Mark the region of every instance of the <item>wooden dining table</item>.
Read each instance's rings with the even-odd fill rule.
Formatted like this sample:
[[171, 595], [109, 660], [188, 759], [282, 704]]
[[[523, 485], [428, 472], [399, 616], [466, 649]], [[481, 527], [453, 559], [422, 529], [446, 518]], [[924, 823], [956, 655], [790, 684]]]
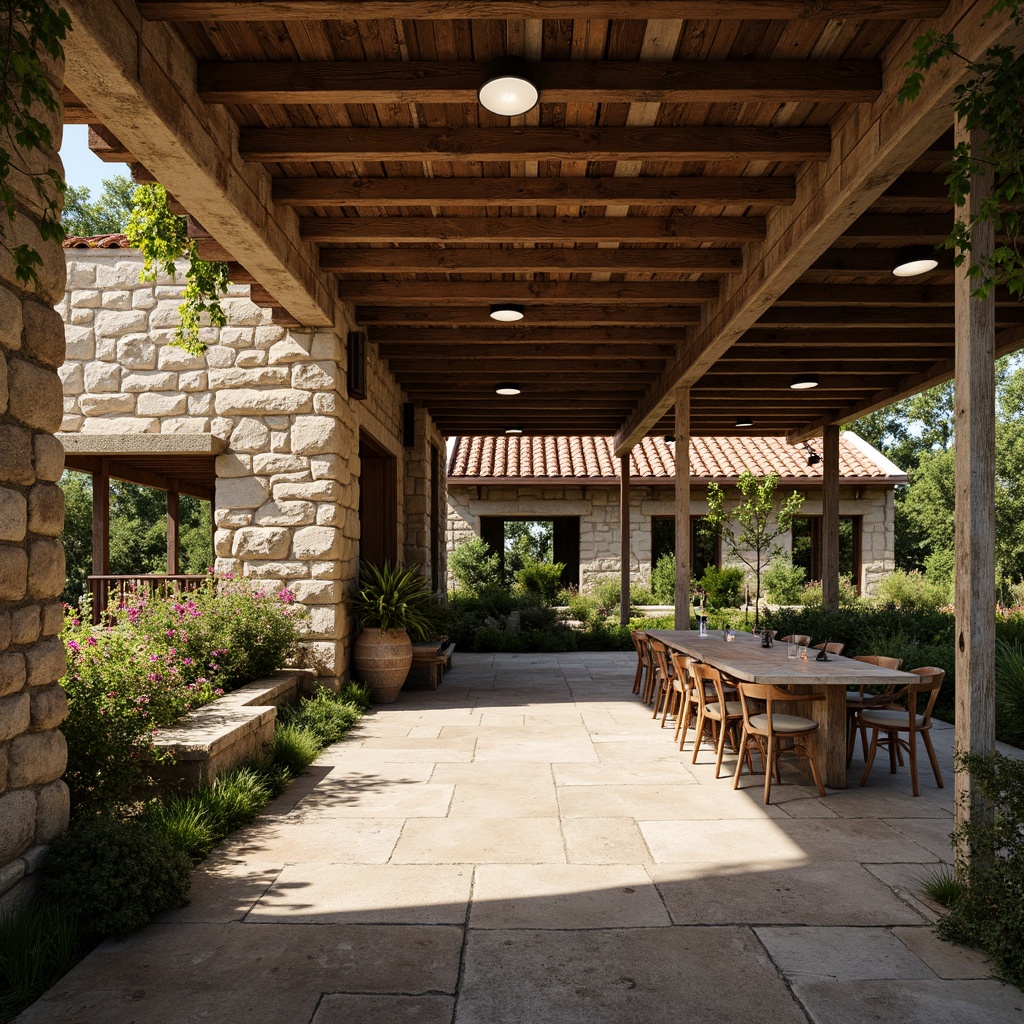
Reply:
[[846, 719], [846, 690], [871, 685], [893, 685], [900, 687], [918, 679], [913, 674], [884, 668], [838, 655], [829, 655], [827, 663], [816, 661], [817, 650], [809, 648], [806, 661], [788, 658], [787, 644], [776, 640], [771, 648], [765, 648], [759, 635], [735, 632], [733, 641], [726, 641], [721, 630], [713, 631], [701, 638], [697, 630], [648, 630], [647, 635], [660, 639], [670, 648], [718, 669], [733, 680], [787, 687], [793, 693], [820, 691], [825, 694], [825, 700], [801, 705], [799, 713], [814, 718], [819, 724], [819, 740], [816, 745], [818, 767], [825, 784], [830, 788], [841, 789], [846, 787], [847, 756]]

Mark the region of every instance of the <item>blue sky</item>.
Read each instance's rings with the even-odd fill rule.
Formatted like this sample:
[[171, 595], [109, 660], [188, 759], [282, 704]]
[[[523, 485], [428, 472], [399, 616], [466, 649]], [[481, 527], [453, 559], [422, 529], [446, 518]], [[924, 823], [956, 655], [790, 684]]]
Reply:
[[89, 187], [93, 199], [97, 199], [102, 190], [102, 180], [112, 178], [118, 175], [131, 176], [127, 164], [106, 164], [89, 151], [87, 142], [88, 128], [84, 125], [65, 125], [60, 155], [64, 165], [65, 177], [68, 184], [75, 187]]

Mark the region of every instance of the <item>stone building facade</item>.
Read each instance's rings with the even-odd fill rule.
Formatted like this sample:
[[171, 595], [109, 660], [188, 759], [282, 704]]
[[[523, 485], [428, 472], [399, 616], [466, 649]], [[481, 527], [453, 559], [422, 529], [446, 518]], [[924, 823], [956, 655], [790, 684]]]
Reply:
[[[551, 519], [579, 517], [578, 584], [584, 592], [603, 580], [620, 578], [620, 525], [618, 460], [612, 457], [609, 438], [462, 438], [453, 439], [449, 461], [448, 490], [449, 509], [447, 542], [449, 550], [479, 534], [486, 519]], [[863, 594], [871, 594], [878, 580], [894, 568], [894, 488], [908, 479], [898, 468], [855, 434], [842, 434], [840, 456], [840, 517], [851, 520], [858, 571], [855, 583]], [[797, 490], [805, 497], [800, 515], [811, 522], [822, 516], [821, 464], [807, 465], [810, 448], [788, 446], [781, 438], [694, 438], [691, 443], [691, 517], [701, 517], [707, 513], [707, 483], [713, 480], [725, 489], [726, 509], [739, 501], [736, 479], [745, 469], [762, 476], [771, 470], [780, 476], [778, 495]], [[674, 517], [674, 443], [650, 436], [631, 455], [630, 522], [630, 573], [632, 586], [648, 586], [653, 565], [653, 521]], [[777, 541], [785, 553], [792, 549], [792, 533], [786, 533]], [[721, 563], [742, 565], [722, 546]]]
[[[64, 517], [63, 495], [57, 483], [63, 470], [64, 452], [53, 435], [59, 426], [61, 386], [58, 370], [64, 356], [64, 325], [53, 307], [64, 293], [65, 269], [58, 242], [41, 240], [37, 225], [43, 212], [36, 191], [17, 167], [34, 172], [61, 164], [55, 151], [20, 155], [7, 181], [15, 193], [17, 207], [14, 225], [5, 225], [6, 246], [32, 245], [42, 257], [36, 285], [18, 280], [9, 248], [0, 248], [0, 651], [0, 918], [31, 894], [34, 873], [49, 842], [65, 829], [69, 812], [68, 790], [61, 778], [66, 766], [66, 745], [59, 727], [67, 713], [67, 699], [58, 681], [66, 669], [64, 648], [58, 636], [63, 622], [59, 596], [63, 588], [65, 560], [59, 539]], [[60, 117], [38, 109], [35, 113], [49, 125], [57, 148], [61, 137]], [[61, 70], [53, 66], [54, 81], [59, 83]]]
[[403, 395], [368, 345], [365, 400], [352, 400], [346, 391], [346, 339], [356, 324], [341, 320], [333, 330], [287, 329], [272, 323], [270, 311], [250, 302], [248, 285], [233, 285], [223, 302], [228, 326], [201, 331], [206, 353], [194, 357], [172, 343], [184, 281], [184, 263], [175, 278], [140, 282], [141, 254], [126, 248], [67, 248], [67, 292], [56, 308], [67, 324], [67, 357], [59, 372], [63, 383], [64, 413], [60, 437], [78, 454], [111, 449], [102, 439], [119, 438], [123, 450], [184, 451], [181, 435], [208, 435], [223, 442], [215, 463], [215, 569], [290, 587], [309, 614], [304, 620], [306, 665], [329, 677], [344, 675], [354, 626], [345, 597], [357, 577], [360, 552], [360, 448], [370, 443], [381, 458], [392, 459], [399, 499], [394, 506], [395, 556], [435, 578], [444, 568], [430, 565], [431, 454], [444, 451], [444, 442], [423, 410], [415, 410], [412, 436], [404, 436]]

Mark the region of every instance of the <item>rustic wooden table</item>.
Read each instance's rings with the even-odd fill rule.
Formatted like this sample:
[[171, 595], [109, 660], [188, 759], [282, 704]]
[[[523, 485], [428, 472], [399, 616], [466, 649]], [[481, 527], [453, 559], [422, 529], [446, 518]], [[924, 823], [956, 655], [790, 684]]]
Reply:
[[[905, 685], [917, 678], [909, 673], [886, 669], [841, 656], [829, 655], [829, 662], [816, 662], [817, 650], [809, 649], [807, 662], [787, 657], [787, 644], [777, 641], [772, 648], [762, 648], [760, 636], [736, 632], [733, 642], [726, 642], [720, 629], [701, 639], [696, 630], [652, 630], [647, 633], [661, 640], [671, 648], [714, 667], [736, 680], [790, 687], [795, 692], [818, 690], [826, 693], [825, 701], [812, 703], [813, 716], [820, 726], [817, 747], [818, 766], [825, 784], [831, 788], [846, 788], [846, 691], [864, 685]], [[803, 705], [800, 714], [807, 714], [808, 705]]]

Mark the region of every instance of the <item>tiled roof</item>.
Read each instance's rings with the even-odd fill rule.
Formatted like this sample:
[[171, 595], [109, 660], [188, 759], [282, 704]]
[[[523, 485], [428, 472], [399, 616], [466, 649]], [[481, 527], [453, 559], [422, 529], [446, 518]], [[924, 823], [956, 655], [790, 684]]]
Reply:
[[[576, 480], [618, 479], [618, 461], [613, 452], [613, 438], [601, 436], [482, 436], [454, 438], [448, 469], [449, 479], [547, 479]], [[734, 480], [746, 470], [762, 477], [770, 471], [787, 480], [819, 480], [822, 476], [822, 463], [808, 465], [805, 445], [791, 445], [779, 437], [737, 437], [694, 437], [690, 443], [691, 479]], [[896, 484], [906, 482], [906, 476], [887, 459], [855, 434], [843, 432], [840, 438], [840, 474], [842, 479]], [[672, 480], [675, 474], [675, 444], [659, 436], [647, 436], [631, 451], [631, 478]], [[820, 455], [821, 440], [810, 442], [810, 447]]]
[[93, 236], [70, 236], [64, 239], [62, 244], [64, 248], [82, 249], [86, 248], [95, 249], [130, 248], [127, 236], [121, 233], [113, 233]]

